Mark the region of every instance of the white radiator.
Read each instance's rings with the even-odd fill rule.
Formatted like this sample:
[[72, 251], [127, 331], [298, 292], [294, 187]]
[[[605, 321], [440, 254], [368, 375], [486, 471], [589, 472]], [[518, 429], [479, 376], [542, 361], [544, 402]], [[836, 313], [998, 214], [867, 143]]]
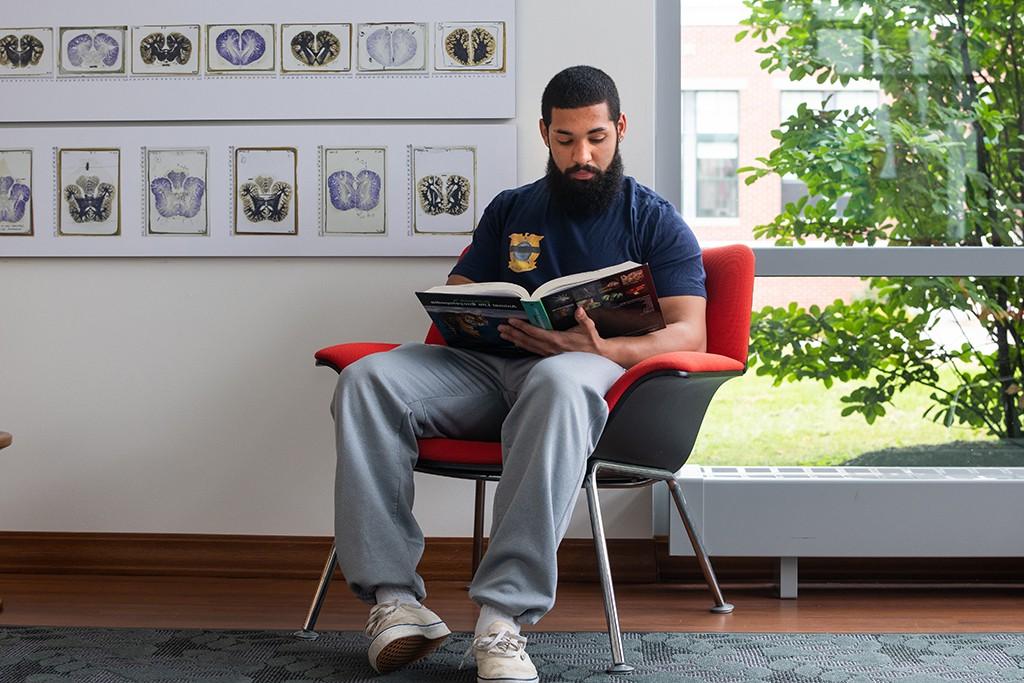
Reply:
[[[798, 557], [1024, 557], [1024, 468], [725, 467], [685, 466], [678, 475], [690, 513], [710, 556], [771, 557], [780, 558], [780, 597], [796, 597]], [[670, 554], [694, 555], [675, 510], [670, 512]]]

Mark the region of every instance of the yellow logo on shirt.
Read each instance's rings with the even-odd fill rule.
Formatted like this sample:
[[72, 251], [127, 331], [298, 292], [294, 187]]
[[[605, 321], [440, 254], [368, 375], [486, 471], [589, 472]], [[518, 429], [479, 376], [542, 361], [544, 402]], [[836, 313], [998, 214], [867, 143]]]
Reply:
[[512, 233], [510, 237], [510, 245], [509, 252], [510, 258], [508, 266], [511, 271], [519, 273], [535, 270], [540, 253], [540, 243], [544, 236], [527, 233]]

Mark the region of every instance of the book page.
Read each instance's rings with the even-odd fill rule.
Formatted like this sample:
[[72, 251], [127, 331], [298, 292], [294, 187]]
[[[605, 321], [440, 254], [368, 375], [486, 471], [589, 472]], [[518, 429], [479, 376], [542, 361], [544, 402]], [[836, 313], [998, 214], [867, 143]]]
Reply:
[[538, 300], [546, 296], [569, 288], [578, 284], [600, 279], [616, 273], [638, 267], [640, 264], [631, 261], [627, 261], [607, 268], [565, 276], [551, 280], [537, 288], [530, 298]]
[[577, 308], [583, 308], [594, 323], [603, 338], [644, 334], [665, 327], [653, 281], [649, 268], [645, 265], [616, 272], [549, 294], [541, 300], [553, 330], [566, 330], [576, 325], [575, 314]]
[[424, 292], [433, 293], [477, 295], [510, 296], [520, 299], [530, 298], [527, 289], [513, 283], [499, 282], [483, 282], [458, 285], [443, 285], [430, 288]]

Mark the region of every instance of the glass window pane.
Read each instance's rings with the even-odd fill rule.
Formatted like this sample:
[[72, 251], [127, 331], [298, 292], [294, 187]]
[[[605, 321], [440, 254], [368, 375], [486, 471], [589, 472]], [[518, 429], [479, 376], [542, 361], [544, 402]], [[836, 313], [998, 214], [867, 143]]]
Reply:
[[737, 134], [739, 130], [738, 105], [738, 93], [725, 91], [701, 91], [696, 93], [696, 133], [701, 134]]
[[[726, 381], [709, 406], [690, 463], [709, 465], [959, 467], [1024, 467], [1024, 440], [999, 438], [1009, 409], [1024, 414], [1024, 401], [1003, 402], [997, 348], [992, 336], [993, 319], [984, 314], [983, 292], [998, 285], [998, 278], [905, 278], [885, 278], [892, 292], [885, 294], [862, 278], [759, 278], [755, 281], [751, 368], [744, 376]], [[831, 387], [812, 379], [772, 385], [781, 366], [778, 360], [763, 361], [755, 352], [763, 347], [785, 348], [786, 365], [832, 378]], [[906, 344], [848, 344], [840, 334], [869, 329], [880, 320], [893, 339], [907, 338]], [[970, 299], [961, 308], [934, 306], [938, 293], [969, 292]], [[915, 292], [930, 302], [921, 321], [912, 320], [923, 309], [904, 305], [917, 303]], [[1021, 367], [1010, 367], [1014, 383], [1024, 383]], [[828, 352], [828, 366], [817, 366], [817, 350]], [[865, 414], [874, 407], [881, 409], [869, 422]], [[787, 310], [791, 301], [802, 309], [795, 314]], [[843, 411], [853, 405], [859, 409], [844, 417]], [[859, 308], [858, 303], [880, 302]], [[813, 320], [828, 322], [828, 329]], [[811, 314], [810, 305], [821, 307]], [[1011, 355], [1019, 347], [1011, 343]]]
[[738, 183], [737, 172], [739, 155], [738, 132], [738, 94], [734, 91], [683, 91], [682, 102], [683, 163], [682, 168], [683, 190], [682, 194], [684, 215], [690, 217], [736, 217], [738, 213]]
[[834, 103], [834, 108], [842, 110], [852, 110], [858, 107], [875, 110], [879, 104], [879, 93], [876, 91], [841, 91], [835, 93], [832, 99]]
[[700, 179], [711, 178], [734, 178], [736, 174], [737, 163], [735, 157], [728, 159], [700, 159], [698, 162], [698, 175]]
[[781, 201], [783, 208], [789, 203], [797, 201], [808, 194], [807, 185], [801, 181], [794, 179], [783, 179], [781, 186]]
[[735, 179], [706, 179], [702, 178], [698, 181], [697, 194], [697, 217], [734, 217], [738, 214], [737, 195], [737, 183]]
[[796, 113], [800, 104], [805, 104], [810, 108], [820, 108], [822, 101], [822, 94], [818, 91], [784, 91], [780, 93], [780, 99], [781, 121], [785, 121]]
[[[734, 160], [738, 158], [738, 146], [737, 142], [698, 142], [697, 147], [697, 155], [698, 159], [729, 159]], [[733, 167], [735, 170], [735, 163]]]

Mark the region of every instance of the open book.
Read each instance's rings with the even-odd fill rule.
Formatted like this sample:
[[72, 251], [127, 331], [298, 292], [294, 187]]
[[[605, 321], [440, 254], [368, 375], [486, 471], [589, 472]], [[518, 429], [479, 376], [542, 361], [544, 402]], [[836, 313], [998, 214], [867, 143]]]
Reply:
[[550, 330], [565, 330], [577, 325], [574, 315], [577, 307], [583, 307], [594, 322], [601, 337], [641, 335], [665, 327], [649, 267], [630, 261], [603, 269], [552, 279], [531, 293], [519, 285], [503, 282], [492, 282], [439, 286], [415, 293], [447, 343], [451, 346], [511, 355], [527, 353], [501, 338], [497, 326], [512, 318], [524, 319], [539, 327]]

